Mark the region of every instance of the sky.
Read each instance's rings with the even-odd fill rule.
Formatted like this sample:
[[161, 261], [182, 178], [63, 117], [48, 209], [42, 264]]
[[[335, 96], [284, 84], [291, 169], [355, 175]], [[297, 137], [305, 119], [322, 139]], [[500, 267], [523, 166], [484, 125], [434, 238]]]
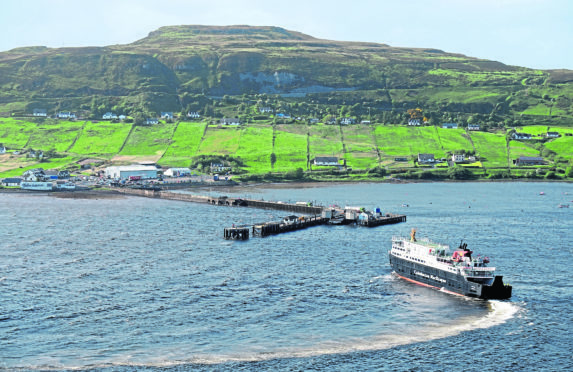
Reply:
[[573, 69], [573, 0], [354, 0], [350, 1], [330, 0], [163, 0], [2, 0], [0, 11], [0, 52], [19, 47], [40, 45], [55, 47], [100, 46], [131, 43], [162, 26], [177, 25], [237, 25], [276, 26], [329, 40], [376, 42], [398, 47], [433, 48], [474, 57], [499, 61], [511, 65], [542, 69]]

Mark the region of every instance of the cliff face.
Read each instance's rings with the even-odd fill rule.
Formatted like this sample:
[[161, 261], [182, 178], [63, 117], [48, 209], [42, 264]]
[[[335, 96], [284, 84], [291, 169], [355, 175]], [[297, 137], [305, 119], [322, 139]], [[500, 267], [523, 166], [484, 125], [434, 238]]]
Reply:
[[[572, 79], [569, 71], [543, 72], [431, 49], [397, 48], [382, 44], [320, 40], [304, 34], [275, 27], [226, 26], [174, 26], [160, 28], [132, 44], [103, 47], [69, 48], [52, 49], [43, 47], [20, 48], [0, 54], [0, 105], [17, 107], [26, 110], [39, 104], [51, 106], [64, 100], [70, 105], [87, 107], [95, 97], [112, 97], [122, 104], [160, 105], [165, 108], [178, 109], [181, 95], [202, 93], [217, 96], [250, 93], [321, 93], [338, 91], [373, 90], [412, 90], [419, 105], [425, 102], [433, 105], [468, 104], [435, 97], [435, 89], [458, 89], [470, 87], [491, 90], [498, 98], [475, 99], [473, 103], [481, 111], [487, 111], [528, 87], [540, 87], [547, 83], [566, 84]], [[412, 94], [396, 97], [397, 104], [412, 99]]]

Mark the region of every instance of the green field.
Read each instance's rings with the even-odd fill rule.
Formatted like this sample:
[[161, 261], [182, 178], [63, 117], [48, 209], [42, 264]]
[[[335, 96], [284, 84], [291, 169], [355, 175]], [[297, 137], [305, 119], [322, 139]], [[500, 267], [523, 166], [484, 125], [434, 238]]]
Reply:
[[444, 157], [446, 150], [442, 148], [439, 137], [434, 127], [415, 127], [393, 126], [377, 126], [374, 132], [377, 144], [383, 156], [387, 159], [393, 158], [399, 156], [417, 155], [419, 153], [429, 153], [434, 154], [436, 158]]
[[238, 127], [208, 127], [208, 128], [196, 154], [199, 155], [235, 155], [238, 149], [240, 141], [242, 128]]
[[162, 123], [152, 126], [137, 126], [133, 129], [119, 155], [163, 155], [170, 143], [176, 126], [175, 124], [167, 124]]
[[158, 163], [163, 166], [180, 167], [188, 167], [191, 162], [191, 157], [195, 156], [201, 141], [206, 125], [205, 123], [200, 123], [180, 122], [171, 139], [171, 143]]
[[264, 173], [272, 171], [270, 155], [273, 149], [272, 145], [273, 131], [272, 127], [268, 126], [253, 126], [243, 128], [241, 133], [239, 146], [236, 152], [236, 156], [240, 157], [247, 166], [250, 173]]
[[50, 150], [54, 150], [57, 152], [66, 152], [73, 144], [78, 134], [80, 134], [85, 123], [83, 122], [75, 122], [57, 121], [53, 120], [51, 121], [45, 121], [43, 124], [39, 124], [34, 132], [31, 136], [28, 147], [35, 149]]
[[0, 143], [4, 144], [6, 147], [11, 148], [20, 149], [26, 147], [30, 138], [31, 134], [36, 133], [36, 124], [25, 121], [12, 119], [13, 118], [0, 118]]
[[318, 125], [309, 126], [310, 140], [309, 150], [310, 160], [316, 157], [329, 156], [342, 157], [343, 152], [343, 148], [341, 140], [339, 126], [332, 125], [316, 124]]
[[545, 144], [545, 147], [552, 151], [553, 151], [561, 156], [570, 158], [573, 157], [573, 136], [562, 136], [551, 141]]
[[274, 165], [274, 171], [286, 171], [293, 170], [297, 168], [301, 168], [307, 171], [307, 135], [303, 134], [288, 132], [281, 129], [292, 129], [291, 126], [282, 126], [278, 125], [275, 137], [274, 152], [276, 156], [276, 162]]
[[378, 157], [371, 127], [366, 125], [354, 125], [350, 126], [342, 126], [343, 137], [345, 149], [345, 157], [347, 166], [356, 169], [368, 169], [378, 166]]
[[106, 156], [114, 155], [118, 153], [125, 141], [131, 129], [131, 124], [125, 124], [101, 122], [98, 123], [88, 122], [85, 126], [80, 137], [70, 151], [70, 152], [78, 154]]
[[540, 151], [534, 148], [532, 144], [524, 142], [512, 140], [510, 143], [509, 152], [510, 150], [510, 160], [514, 160], [522, 156], [537, 157], [541, 156]]
[[476, 153], [481, 157], [482, 164], [486, 167], [507, 167], [508, 165], [507, 152], [505, 136], [498, 134], [479, 132], [472, 132], [471, 137], [476, 149]]

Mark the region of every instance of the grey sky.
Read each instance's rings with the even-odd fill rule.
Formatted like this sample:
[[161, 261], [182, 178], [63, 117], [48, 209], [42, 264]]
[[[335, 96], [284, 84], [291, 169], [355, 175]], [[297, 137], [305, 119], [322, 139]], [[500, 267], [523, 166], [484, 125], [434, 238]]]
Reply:
[[349, 1], [329, 0], [292, 0], [276, 2], [272, 0], [17, 0], [2, 0], [0, 11], [1, 38], [0, 51], [24, 46], [43, 45], [51, 47], [94, 46], [129, 43], [146, 36], [150, 32], [162, 26], [187, 24], [226, 25], [240, 24], [278, 26], [326, 39], [377, 42], [400, 47], [430, 47], [503, 62], [509, 64], [541, 69], [564, 68], [573, 69], [573, 1], [567, 0], [358, 0]]

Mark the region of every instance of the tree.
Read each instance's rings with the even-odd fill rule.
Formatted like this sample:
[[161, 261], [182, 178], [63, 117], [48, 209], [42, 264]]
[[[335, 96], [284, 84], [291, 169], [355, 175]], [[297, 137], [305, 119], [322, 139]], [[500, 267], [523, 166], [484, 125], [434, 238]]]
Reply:
[[569, 166], [566, 170], [565, 172], [565, 176], [569, 178], [573, 178], [573, 166]]
[[447, 174], [450, 179], [462, 180], [466, 179], [470, 179], [472, 176], [472, 172], [466, 168], [461, 166], [456, 165], [450, 168], [449, 167]]

